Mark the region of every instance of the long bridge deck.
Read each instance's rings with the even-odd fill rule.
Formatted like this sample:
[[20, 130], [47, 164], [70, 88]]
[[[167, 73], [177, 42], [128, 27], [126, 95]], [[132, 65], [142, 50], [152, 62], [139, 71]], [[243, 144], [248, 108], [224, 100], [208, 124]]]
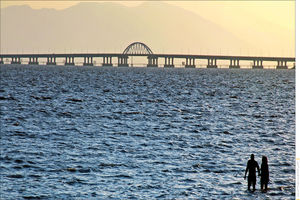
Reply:
[[[136, 42], [131, 44], [125, 49], [123, 53], [73, 53], [51, 54], [0, 54], [0, 64], [8, 63], [13, 64], [20, 64], [24, 63], [24, 59], [27, 60], [26, 64], [33, 65], [38, 65], [40, 59], [46, 59], [46, 65], [57, 65], [57, 59], [64, 59], [63, 62], [66, 65], [75, 65], [79, 60], [83, 60], [83, 65], [91, 66], [94, 65], [94, 60], [97, 58], [102, 58], [102, 66], [113, 66], [112, 59], [117, 60], [117, 66], [129, 66], [128, 61], [129, 57], [147, 57], [148, 60], [147, 67], [158, 67], [158, 59], [164, 59], [164, 67], [174, 67], [174, 59], [183, 59], [183, 65], [187, 68], [196, 68], [195, 60], [207, 60], [206, 68], [218, 68], [217, 61], [227, 62], [229, 68], [240, 68], [240, 61], [249, 61], [252, 68], [257, 69], [263, 69], [263, 62], [268, 61], [277, 62], [276, 69], [288, 69], [288, 63], [293, 65], [291, 66], [295, 68], [295, 57], [272, 57], [250, 56], [235, 56], [213, 55], [205, 55], [173, 54], [154, 54], [148, 46], [140, 42]], [[75, 63], [75, 58], [77, 61]]]
[[213, 55], [198, 55], [176, 54], [132, 54], [110, 53], [74, 53], [68, 54], [65, 53], [61, 54], [0, 54], [0, 64], [3, 64], [9, 62], [12, 64], [19, 64], [24, 63], [24, 59], [28, 60], [27, 64], [39, 64], [39, 59], [47, 59], [46, 65], [56, 65], [57, 59], [64, 58], [63, 62], [67, 65], [75, 65], [75, 59], [84, 59], [83, 65], [93, 65], [93, 60], [96, 58], [103, 58], [102, 66], [113, 66], [112, 59], [117, 59], [118, 66], [128, 66], [128, 60], [129, 56], [140, 57], [148, 57], [148, 67], [158, 67], [158, 59], [165, 59], [164, 67], [174, 67], [174, 59], [182, 59], [187, 62], [185, 62], [185, 67], [190, 68], [196, 68], [195, 60], [207, 60], [207, 68], [218, 68], [217, 61], [229, 61], [229, 68], [240, 68], [240, 61], [248, 61], [252, 62], [252, 68], [263, 68], [263, 61], [270, 61], [277, 62], [277, 69], [287, 69], [288, 67], [287, 63], [295, 63], [295, 57], [270, 57], [248, 56], [235, 56]]

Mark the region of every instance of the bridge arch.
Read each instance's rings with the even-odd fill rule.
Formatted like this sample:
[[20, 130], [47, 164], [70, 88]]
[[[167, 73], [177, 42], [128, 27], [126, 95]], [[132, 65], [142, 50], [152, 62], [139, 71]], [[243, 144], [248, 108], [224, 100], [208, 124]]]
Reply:
[[123, 54], [127, 54], [142, 55], [148, 55], [153, 54], [152, 50], [145, 44], [141, 42], [135, 42], [131, 44], [123, 51]]

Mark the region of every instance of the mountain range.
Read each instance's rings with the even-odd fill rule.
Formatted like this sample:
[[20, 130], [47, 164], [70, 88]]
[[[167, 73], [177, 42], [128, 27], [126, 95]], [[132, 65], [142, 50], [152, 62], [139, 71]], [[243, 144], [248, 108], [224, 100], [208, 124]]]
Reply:
[[148, 45], [154, 53], [183, 53], [206, 54], [239, 54], [241, 48], [249, 48], [249, 44], [225, 28], [202, 17], [190, 11], [159, 1], [153, 2], [149, 1], [141, 4], [135, 7], [129, 7], [113, 2], [87, 2], [81, 3], [63, 10], [47, 9], [33, 9], [28, 6], [13, 6], [1, 9], [1, 52], [6, 53], [56, 52], [54, 53], [73, 52], [121, 52], [132, 42], [139, 41]]

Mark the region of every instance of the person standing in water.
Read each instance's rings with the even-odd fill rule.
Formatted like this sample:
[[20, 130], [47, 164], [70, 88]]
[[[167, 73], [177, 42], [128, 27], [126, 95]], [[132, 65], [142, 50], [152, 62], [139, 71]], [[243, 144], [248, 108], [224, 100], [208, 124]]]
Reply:
[[264, 188], [266, 192], [268, 186], [269, 180], [269, 174], [268, 161], [266, 156], [262, 156], [261, 172], [261, 190], [264, 190]]
[[246, 179], [247, 172], [249, 171], [248, 178], [248, 190], [250, 190], [251, 183], [253, 186], [253, 191], [255, 191], [256, 179], [256, 167], [258, 171], [258, 175], [260, 175], [260, 171], [258, 163], [254, 160], [254, 154], [251, 154], [251, 158], [247, 163], [247, 167], [245, 173], [244, 179]]

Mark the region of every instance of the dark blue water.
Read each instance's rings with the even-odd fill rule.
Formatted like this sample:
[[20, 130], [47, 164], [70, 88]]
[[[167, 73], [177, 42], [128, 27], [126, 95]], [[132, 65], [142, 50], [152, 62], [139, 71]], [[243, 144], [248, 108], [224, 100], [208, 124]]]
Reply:
[[[0, 92], [1, 114], [1, 155], [0, 159], [1, 181], [0, 193], [2, 199], [192, 199], [295, 199], [295, 70], [240, 70], [218, 69], [175, 69], [121, 68], [42, 66], [21, 66], [5, 65], [0, 67], [1, 87]], [[268, 157], [271, 182], [267, 194], [257, 190], [253, 193], [247, 191], [247, 183], [243, 178], [246, 164], [252, 152], [260, 164], [262, 154]], [[261, 187], [258, 177], [257, 188]]]

